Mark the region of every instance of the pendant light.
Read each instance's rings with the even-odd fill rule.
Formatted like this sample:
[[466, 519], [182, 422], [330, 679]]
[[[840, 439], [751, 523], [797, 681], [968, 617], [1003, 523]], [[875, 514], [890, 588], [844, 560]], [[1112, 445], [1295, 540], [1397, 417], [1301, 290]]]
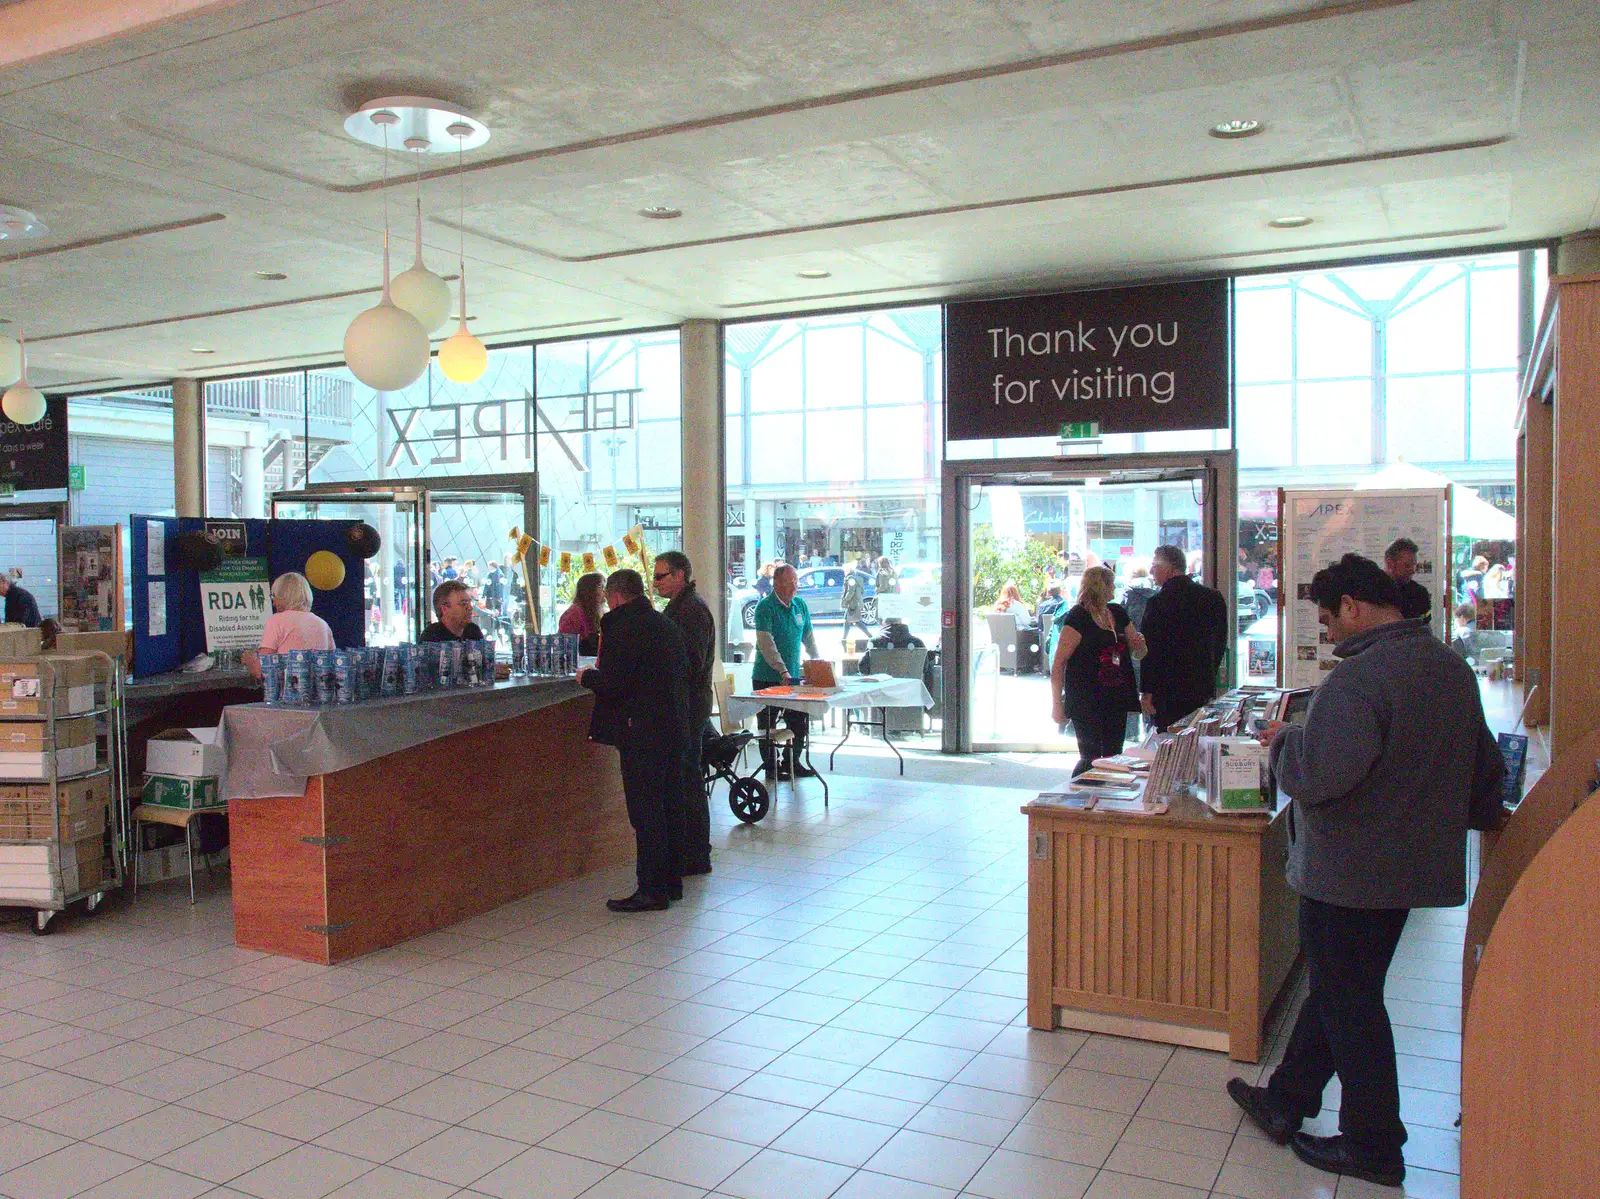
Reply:
[[427, 268], [423, 261], [422, 216], [422, 155], [430, 145], [426, 138], [416, 137], [407, 140], [406, 144], [417, 156], [416, 182], [417, 186], [415, 221], [415, 258], [412, 266], [394, 278], [391, 285], [391, 295], [396, 306], [412, 315], [427, 333], [431, 334], [443, 325], [449, 313], [450, 298], [447, 282]]
[[17, 341], [0, 333], [0, 389], [8, 388], [19, 380], [22, 372], [21, 355], [21, 346]]
[[344, 339], [345, 360], [352, 373], [361, 383], [378, 391], [398, 391], [417, 381], [427, 367], [429, 348], [428, 334], [413, 315], [396, 306], [391, 296], [387, 175], [387, 127], [399, 120], [390, 113], [373, 114], [372, 122], [385, 128], [383, 187], [384, 205], [383, 289], [380, 302], [356, 317], [347, 330]]
[[447, 131], [458, 140], [459, 213], [458, 217], [459, 323], [457, 331], [442, 344], [438, 352], [438, 362], [441, 372], [451, 381], [464, 384], [475, 382], [485, 373], [487, 366], [487, 352], [484, 344], [467, 329], [466, 271], [464, 261], [464, 138], [473, 131], [469, 125], [459, 123], [450, 125]]
[[0, 398], [0, 409], [6, 418], [19, 425], [33, 425], [44, 417], [47, 408], [45, 396], [27, 382], [25, 345], [18, 341], [19, 378]]

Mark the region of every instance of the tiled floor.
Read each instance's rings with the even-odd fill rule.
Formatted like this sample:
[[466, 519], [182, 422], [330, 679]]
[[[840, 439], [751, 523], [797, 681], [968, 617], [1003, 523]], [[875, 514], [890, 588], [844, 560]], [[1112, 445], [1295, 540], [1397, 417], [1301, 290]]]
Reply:
[[[1201, 1199], [1334, 1199], [1401, 1194], [1313, 1172], [1242, 1124], [1221, 1086], [1238, 1068], [1219, 1055], [1076, 1033], [1035, 1034], [1024, 1026], [1025, 868], [1019, 791], [836, 776], [830, 812], [811, 783], [802, 801], [785, 792], [761, 827], [738, 826], [718, 807], [716, 871], [668, 913], [610, 918], [599, 900], [627, 889], [625, 876], [591, 876], [393, 950], [331, 970], [233, 949], [226, 891], [217, 887], [192, 911], [171, 886], [36, 939], [17, 923], [0, 930], [0, 1194], [16, 1199], [248, 1196], [258, 1199], [439, 1199], [451, 1195], [520, 1199], [689, 1199], [930, 1199], [961, 1194], [997, 1199]], [[1411, 1162], [1406, 1195], [1456, 1196], [1460, 910], [1415, 915], [1390, 976]]]

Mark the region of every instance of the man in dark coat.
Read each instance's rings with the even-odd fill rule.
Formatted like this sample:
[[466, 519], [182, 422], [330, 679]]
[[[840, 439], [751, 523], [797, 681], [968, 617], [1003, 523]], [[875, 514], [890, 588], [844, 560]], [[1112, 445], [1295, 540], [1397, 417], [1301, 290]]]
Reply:
[[684, 827], [682, 876], [711, 873], [709, 807], [701, 769], [702, 731], [712, 715], [712, 679], [717, 658], [715, 617], [697, 591], [689, 558], [679, 551], [667, 551], [655, 557], [653, 579], [657, 593], [669, 600], [664, 615], [677, 626], [685, 646], [690, 715], [684, 774]]
[[1184, 552], [1176, 546], [1164, 545], [1154, 551], [1151, 576], [1161, 589], [1147, 602], [1141, 628], [1149, 647], [1140, 669], [1141, 708], [1160, 730], [1215, 698], [1218, 669], [1226, 652], [1230, 629], [1227, 604], [1220, 592], [1195, 582], [1187, 573]]
[[637, 890], [628, 898], [607, 900], [610, 911], [631, 912], [663, 910], [683, 894], [678, 866], [682, 856], [683, 816], [683, 768], [689, 721], [688, 670], [683, 642], [675, 624], [654, 610], [644, 593], [643, 580], [637, 571], [625, 569], [612, 572], [605, 585], [609, 610], [601, 622], [601, 648], [596, 665], [581, 672], [578, 681], [597, 695], [590, 731], [591, 739], [618, 748], [629, 819], [636, 833]]
[[29, 628], [40, 627], [41, 615], [35, 598], [32, 593], [21, 587], [9, 574], [0, 575], [0, 597], [4, 598], [4, 622], [19, 624]]
[[1410, 619], [1429, 616], [1432, 608], [1432, 597], [1428, 589], [1416, 582], [1414, 577], [1418, 568], [1418, 546], [1411, 538], [1401, 537], [1392, 542], [1385, 552], [1383, 569], [1395, 583], [1399, 594], [1399, 610], [1403, 618]]

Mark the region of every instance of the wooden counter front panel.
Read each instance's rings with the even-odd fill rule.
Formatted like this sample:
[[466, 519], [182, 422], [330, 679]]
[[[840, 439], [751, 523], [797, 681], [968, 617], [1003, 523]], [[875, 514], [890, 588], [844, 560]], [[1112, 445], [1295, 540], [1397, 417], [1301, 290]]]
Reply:
[[328, 924], [323, 849], [312, 840], [323, 836], [323, 795], [321, 778], [311, 778], [302, 796], [230, 801], [229, 807], [230, 867], [236, 944], [242, 948], [266, 951], [324, 964], [328, 962], [326, 936], [310, 930]]
[[587, 741], [592, 698], [585, 696], [504, 721], [461, 732], [325, 777], [328, 912], [330, 960], [341, 961], [445, 927], [535, 891], [601, 868], [633, 860], [633, 836], [627, 820], [616, 751]]

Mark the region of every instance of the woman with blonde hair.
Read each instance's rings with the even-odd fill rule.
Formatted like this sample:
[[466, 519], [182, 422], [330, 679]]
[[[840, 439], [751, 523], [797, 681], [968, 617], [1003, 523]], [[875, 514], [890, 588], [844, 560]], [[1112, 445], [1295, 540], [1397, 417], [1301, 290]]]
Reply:
[[[312, 612], [312, 590], [305, 576], [297, 572], [286, 572], [276, 577], [271, 586], [271, 599], [275, 612], [266, 620], [259, 652], [271, 654], [288, 652], [292, 650], [332, 650], [336, 648], [330, 625]], [[246, 650], [241, 659], [253, 675], [259, 679], [261, 673], [258, 654]]]
[[1059, 728], [1071, 720], [1080, 756], [1073, 776], [1089, 769], [1095, 759], [1119, 754], [1123, 748], [1128, 713], [1140, 708], [1132, 663], [1146, 655], [1146, 642], [1122, 605], [1112, 602], [1116, 582], [1110, 569], [1101, 565], [1087, 568], [1080, 582], [1077, 603], [1056, 617], [1058, 633], [1051, 671], [1053, 716]]

